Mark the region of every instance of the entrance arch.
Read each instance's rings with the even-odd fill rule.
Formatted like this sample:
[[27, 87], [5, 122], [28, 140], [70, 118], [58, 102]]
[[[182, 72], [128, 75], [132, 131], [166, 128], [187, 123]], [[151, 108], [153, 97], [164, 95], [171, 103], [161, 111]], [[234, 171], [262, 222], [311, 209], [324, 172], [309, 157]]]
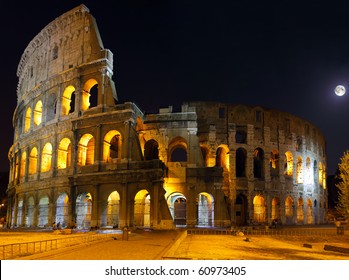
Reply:
[[198, 206], [197, 204], [198, 210], [198, 226], [213, 226], [214, 224], [214, 199], [212, 195], [208, 193], [203, 192], [198, 195]]
[[84, 192], [84, 193], [79, 194], [76, 200], [76, 224], [77, 228], [89, 228], [91, 223], [92, 207], [92, 197], [90, 193], [88, 193]]
[[256, 195], [253, 200], [254, 208], [254, 222], [261, 223], [265, 222], [266, 218], [266, 213], [265, 198], [260, 195]]
[[38, 226], [40, 227], [44, 227], [48, 225], [49, 206], [49, 199], [47, 195], [43, 196], [42, 196], [39, 201], [39, 209]]
[[242, 226], [247, 224], [247, 199], [244, 195], [240, 194], [236, 197], [235, 204], [235, 222], [236, 226]]
[[112, 227], [116, 228], [119, 227], [119, 220], [120, 200], [120, 196], [118, 192], [117, 191], [113, 191], [109, 196], [108, 198], [107, 211], [107, 227]]
[[304, 220], [304, 213], [303, 204], [304, 206], [303, 199], [301, 198], [298, 199], [297, 212], [297, 223], [302, 224], [303, 224]]
[[294, 203], [293, 199], [289, 196], [288, 196], [285, 201], [285, 212], [286, 224], [289, 225], [294, 223], [293, 218], [294, 212], [293, 214]]
[[60, 224], [62, 228], [66, 227], [68, 224], [68, 205], [69, 199], [67, 194], [65, 193], [63, 193], [58, 196], [56, 203], [56, 217], [55, 221], [57, 225]]
[[138, 192], [135, 196], [134, 203], [134, 225], [137, 226], [145, 227], [149, 227], [151, 226], [150, 219], [151, 221], [150, 214], [150, 195], [147, 190], [143, 189]]
[[28, 198], [27, 205], [27, 209], [25, 225], [28, 227], [33, 226], [34, 222], [34, 199], [32, 196]]
[[168, 204], [170, 211], [172, 217], [175, 225], [178, 226], [186, 226], [186, 198], [183, 194], [179, 193], [172, 193], [168, 198]]

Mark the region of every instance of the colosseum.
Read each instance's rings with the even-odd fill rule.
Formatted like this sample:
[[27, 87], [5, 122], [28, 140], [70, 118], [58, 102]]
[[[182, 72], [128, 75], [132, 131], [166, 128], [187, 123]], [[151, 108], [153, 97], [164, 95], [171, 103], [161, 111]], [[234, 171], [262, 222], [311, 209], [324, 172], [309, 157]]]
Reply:
[[9, 203], [7, 220], [10, 227], [50, 227], [54, 223], [67, 227], [73, 225], [82, 229], [95, 228], [150, 227], [156, 229], [172, 229], [178, 227], [224, 227], [252, 225], [269, 225], [276, 218], [280, 223], [289, 225], [320, 224], [326, 222], [327, 195], [326, 186], [326, 160], [325, 139], [319, 129], [307, 121], [288, 113], [262, 107], [214, 102], [183, 102], [179, 112], [175, 112], [172, 107], [160, 108], [156, 114], [146, 114], [131, 101], [119, 105], [113, 78], [113, 53], [104, 47], [94, 18], [86, 6], [80, 5], [55, 19], [36, 35], [24, 50], [18, 66], [17, 105], [13, 115], [14, 141], [9, 151], [10, 175], [7, 193]]

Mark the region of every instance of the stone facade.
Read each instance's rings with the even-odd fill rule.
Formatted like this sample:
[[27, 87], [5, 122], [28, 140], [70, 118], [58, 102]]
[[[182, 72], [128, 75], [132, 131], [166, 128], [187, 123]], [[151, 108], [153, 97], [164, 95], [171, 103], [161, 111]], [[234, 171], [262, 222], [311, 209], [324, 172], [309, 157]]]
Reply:
[[160, 109], [158, 114], [144, 114], [132, 101], [119, 105], [113, 79], [113, 53], [103, 47], [95, 20], [86, 6], [80, 5], [51, 22], [30, 42], [23, 54], [18, 67], [17, 106], [13, 116], [14, 142], [9, 152], [10, 168], [8, 220], [11, 227], [46, 227], [56, 223], [68, 228], [74, 222], [78, 228], [105, 227], [121, 228], [125, 226], [138, 227], [169, 228], [185, 226], [238, 226], [250, 224], [270, 224], [274, 218], [285, 224], [316, 224], [325, 222], [325, 214], [327, 205], [325, 140], [320, 131], [310, 123], [290, 114], [260, 107], [204, 102], [188, 102], [183, 104], [180, 112], [173, 112], [171, 107]]

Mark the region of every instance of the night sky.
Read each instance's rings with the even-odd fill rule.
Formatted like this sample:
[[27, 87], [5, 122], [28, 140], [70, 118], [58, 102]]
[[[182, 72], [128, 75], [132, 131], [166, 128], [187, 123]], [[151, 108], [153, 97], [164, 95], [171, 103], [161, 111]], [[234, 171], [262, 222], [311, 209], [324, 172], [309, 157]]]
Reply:
[[334, 87], [338, 84], [349, 85], [349, 1], [266, 1], [252, 0], [202, 1], [131, 0], [95, 1], [46, 1], [46, 4], [29, 1], [20, 4], [16, 1], [2, 2], [0, 19], [1, 33], [1, 113], [0, 171], [9, 171], [7, 154], [13, 140], [12, 117], [16, 105], [17, 67], [22, 54], [29, 43], [43, 28], [60, 15], [81, 4], [85, 4], [96, 19], [104, 46], [114, 53], [114, 79], [120, 103], [132, 101], [147, 113], [156, 113], [160, 107], [172, 105], [177, 111], [183, 101], [215, 101], [236, 104], [258, 105], [285, 111], [310, 121], [322, 131], [327, 141], [328, 175], [333, 174], [345, 150], [349, 148], [349, 93], [339, 98], [334, 93]]

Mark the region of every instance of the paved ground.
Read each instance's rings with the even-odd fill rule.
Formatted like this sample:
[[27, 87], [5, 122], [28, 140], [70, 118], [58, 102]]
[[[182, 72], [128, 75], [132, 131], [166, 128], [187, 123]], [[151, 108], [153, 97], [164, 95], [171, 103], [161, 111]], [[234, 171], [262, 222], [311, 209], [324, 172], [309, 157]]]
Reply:
[[[349, 254], [342, 253], [324, 250], [324, 245], [328, 245], [337, 246], [349, 249], [349, 237], [348, 232], [343, 236], [330, 235], [326, 236], [253, 236], [209, 235], [182, 235], [184, 231], [180, 230], [168, 231], [148, 231], [140, 230], [130, 233], [128, 241], [123, 241], [120, 234], [116, 239], [112, 237], [106, 241], [94, 242], [58, 250], [27, 256], [19, 259], [66, 260], [137, 260], [172, 259], [203, 259], [207, 260], [211, 259], [272, 260], [284, 259], [289, 260], [293, 259], [304, 260], [310, 259], [317, 260], [349, 260]], [[26, 240], [39, 240], [45, 238], [66, 238], [70, 235], [55, 235], [51, 233], [10, 233], [2, 232], [0, 235], [0, 245], [5, 242], [9, 243], [13, 237], [20, 242], [26, 242]], [[177, 240], [181, 235], [183, 239], [179, 243]], [[304, 247], [305, 243], [309, 247]]]

